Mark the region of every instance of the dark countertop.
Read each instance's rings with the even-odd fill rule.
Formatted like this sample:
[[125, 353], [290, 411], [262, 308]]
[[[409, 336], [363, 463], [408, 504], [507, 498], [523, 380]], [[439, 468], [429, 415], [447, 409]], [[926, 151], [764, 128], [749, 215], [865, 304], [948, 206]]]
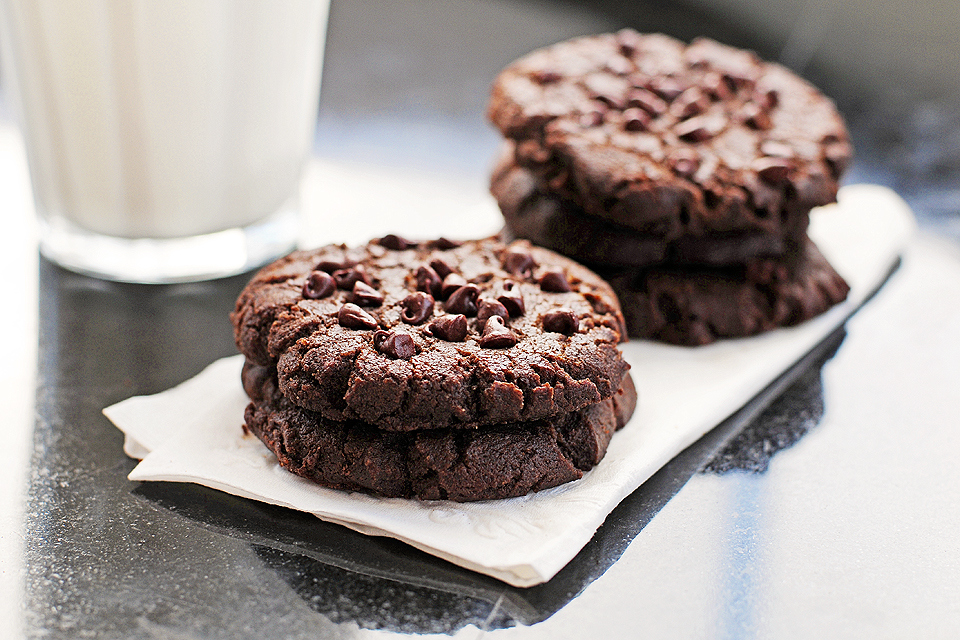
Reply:
[[[934, 125], [953, 122], [948, 99], [908, 100], [902, 96], [843, 101], [861, 155], [850, 179], [892, 185], [912, 203], [923, 228], [885, 288], [841, 330], [745, 408], [669, 464], [618, 507], [584, 551], [552, 581], [530, 589], [513, 588], [430, 557], [393, 540], [369, 538], [309, 516], [188, 485], [128, 482], [133, 463], [122, 451], [122, 436], [100, 413], [111, 402], [172, 387], [234, 349], [227, 315], [247, 276], [189, 285], [143, 286], [100, 282], [36, 259], [29, 230], [20, 228], [1, 245], [9, 274], [27, 273], [27, 289], [16, 284], [3, 326], [15, 335], [1, 353], [20, 365], [4, 377], [4, 401], [12, 408], [9, 450], [0, 461], [16, 510], [1, 514], [6, 637], [81, 638], [354, 638], [430, 634], [532, 638], [955, 637], [960, 631], [960, 473], [953, 457], [959, 443], [954, 392], [960, 379], [960, 208], [952, 194], [960, 166], [951, 140]], [[709, 11], [657, 1], [623, 8], [616, 3], [333, 1], [316, 154], [326, 164], [375, 167], [382, 175], [416, 170], [482, 191], [498, 139], [482, 117], [487, 85], [500, 67], [532, 48], [581, 33], [631, 26], [689, 37], [703, 32], [746, 47], [768, 42]]]

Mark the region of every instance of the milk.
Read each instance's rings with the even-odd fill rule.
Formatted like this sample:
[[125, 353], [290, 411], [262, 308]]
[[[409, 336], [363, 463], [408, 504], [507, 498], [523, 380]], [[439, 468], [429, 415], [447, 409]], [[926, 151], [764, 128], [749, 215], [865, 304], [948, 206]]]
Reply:
[[300, 175], [311, 146], [316, 117], [328, 0], [2, 0], [4, 81], [8, 95], [12, 93], [25, 136], [38, 214], [51, 223], [63, 220], [86, 231], [125, 238], [179, 238], [250, 225], [289, 205], [297, 193]]

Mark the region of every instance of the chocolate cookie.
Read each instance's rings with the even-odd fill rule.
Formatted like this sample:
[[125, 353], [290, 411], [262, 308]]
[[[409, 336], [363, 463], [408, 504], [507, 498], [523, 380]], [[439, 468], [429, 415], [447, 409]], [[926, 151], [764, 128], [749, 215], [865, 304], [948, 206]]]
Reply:
[[704, 345], [719, 339], [749, 336], [780, 327], [791, 326], [815, 317], [846, 298], [849, 286], [824, 258], [812, 241], [806, 240], [796, 255], [783, 259], [758, 259], [733, 267], [709, 268], [679, 268], [661, 267], [608, 274], [608, 281], [620, 297], [630, 335], [637, 338], [644, 338], [685, 345]]
[[689, 234], [667, 241], [661, 236], [640, 232], [588, 214], [580, 206], [553, 193], [528, 170], [514, 163], [511, 155], [501, 159], [494, 171], [491, 182], [491, 192], [498, 202], [505, 220], [505, 237], [512, 239], [523, 238], [589, 265], [612, 267], [645, 267], [660, 263], [696, 265], [723, 265], [739, 263], [761, 256], [776, 256], [784, 254], [790, 242], [782, 236], [758, 231], [725, 232], [709, 235]]
[[515, 162], [533, 171], [550, 190], [594, 215], [670, 241], [689, 234], [756, 232], [796, 238], [802, 234], [810, 208], [835, 201], [839, 178], [852, 156], [847, 130], [833, 103], [812, 86], [780, 65], [762, 62], [754, 54], [701, 38], [688, 45], [663, 35], [641, 35], [629, 29], [618, 33], [578, 38], [536, 51], [508, 66], [496, 79], [487, 111], [490, 118], [506, 137], [516, 141]]
[[624, 377], [620, 389], [609, 398], [574, 412], [530, 423], [506, 424], [480, 430], [431, 429], [411, 432], [387, 432], [357, 421], [336, 422], [292, 404], [279, 390], [272, 369], [247, 362], [243, 370], [244, 388], [253, 401], [245, 411], [246, 426], [276, 455], [281, 466], [298, 475], [331, 488], [366, 492], [388, 497], [415, 497], [427, 500], [475, 501], [519, 496], [576, 480], [600, 461], [615, 430], [623, 426], [634, 411], [637, 396], [629, 374]]
[[615, 294], [596, 274], [568, 259], [522, 240], [508, 245], [495, 238], [458, 243], [446, 241], [416, 243], [392, 235], [353, 250], [337, 245], [292, 254], [261, 270], [241, 293], [232, 316], [237, 346], [253, 363], [277, 368], [281, 392], [294, 404], [331, 420], [360, 420], [383, 429], [402, 430], [486, 425], [535, 420], [577, 410], [613, 395], [628, 367], [616, 345], [627, 336]]

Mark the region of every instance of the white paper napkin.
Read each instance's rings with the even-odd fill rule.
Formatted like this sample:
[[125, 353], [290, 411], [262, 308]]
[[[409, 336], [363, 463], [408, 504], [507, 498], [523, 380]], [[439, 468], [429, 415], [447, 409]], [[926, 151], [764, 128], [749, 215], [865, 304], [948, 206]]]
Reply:
[[838, 203], [812, 212], [810, 235], [852, 288], [847, 301], [806, 324], [746, 339], [724, 341], [693, 349], [634, 340], [622, 346], [640, 395], [638, 409], [628, 425], [614, 436], [604, 460], [582, 480], [521, 498], [464, 504], [380, 498], [322, 488], [281, 469], [273, 455], [253, 436], [244, 436], [241, 426], [246, 399], [240, 384], [241, 355], [219, 360], [193, 379], [160, 394], [130, 398], [103, 411], [126, 435], [125, 452], [142, 460], [129, 476], [130, 480], [193, 482], [236, 495], [301, 510], [367, 534], [393, 537], [434, 555], [517, 586], [529, 586], [549, 580], [580, 551], [613, 508], [669, 460], [738, 409], [839, 326], [884, 279], [916, 226], [908, 207], [894, 193], [882, 187], [859, 185], [842, 188]]

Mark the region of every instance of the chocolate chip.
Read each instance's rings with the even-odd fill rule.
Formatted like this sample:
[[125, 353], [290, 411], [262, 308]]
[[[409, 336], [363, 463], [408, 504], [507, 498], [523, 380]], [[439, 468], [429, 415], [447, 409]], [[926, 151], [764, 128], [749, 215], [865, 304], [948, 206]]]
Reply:
[[416, 247], [418, 243], [394, 234], [389, 234], [379, 239], [378, 243], [385, 248], [393, 250], [404, 250]]
[[620, 76], [625, 76], [632, 72], [634, 68], [627, 58], [623, 57], [610, 57], [604, 61], [604, 68], [608, 71]]
[[677, 174], [687, 178], [692, 177], [700, 167], [700, 160], [698, 154], [691, 149], [687, 149], [679, 148], [669, 158], [670, 165]]
[[349, 303], [345, 303], [338, 312], [338, 323], [342, 326], [352, 329], [371, 329], [376, 328], [378, 323], [375, 318], [355, 304]]
[[514, 275], [525, 277], [530, 277], [536, 264], [532, 256], [528, 252], [517, 249], [508, 249], [503, 258], [503, 269]]
[[564, 77], [559, 72], [548, 69], [538, 69], [532, 73], [532, 79], [538, 84], [543, 85], [555, 83]]
[[631, 108], [623, 111], [623, 126], [625, 130], [633, 132], [648, 130], [649, 125], [652, 120], [651, 116], [643, 110], [638, 108]]
[[667, 101], [672, 101], [682, 94], [686, 88], [685, 85], [675, 78], [664, 77], [662, 78], [656, 78], [652, 80], [647, 84], [647, 88], [651, 90]]
[[581, 127], [587, 128], [599, 126], [603, 123], [606, 109], [602, 109], [594, 108], [582, 114], [579, 118], [579, 123]]
[[432, 242], [431, 245], [436, 248], [440, 250], [448, 250], [456, 248], [462, 245], [464, 243], [462, 241], [452, 240], [444, 237], [440, 237]]
[[441, 287], [441, 298], [446, 299], [451, 296], [454, 291], [467, 284], [467, 281], [460, 275], [456, 273], [448, 273], [444, 278]]
[[352, 290], [354, 286], [358, 281], [368, 285], [373, 285], [366, 273], [359, 267], [341, 269], [334, 271], [332, 275], [338, 288], [344, 290]]
[[656, 117], [666, 112], [668, 108], [667, 103], [657, 95], [645, 89], [639, 88], [634, 88], [627, 94], [627, 104], [631, 107], [639, 107], [650, 115]]
[[755, 159], [751, 166], [763, 181], [772, 185], [779, 185], [787, 182], [789, 177], [789, 172], [792, 167], [792, 163], [787, 159], [783, 158], [766, 157]]
[[674, 130], [675, 134], [681, 139], [690, 142], [703, 142], [712, 138], [719, 132], [719, 128], [715, 122], [702, 116], [698, 116], [677, 124]]
[[511, 281], [505, 281], [502, 286], [500, 294], [497, 297], [497, 301], [501, 303], [507, 310], [511, 318], [522, 316], [525, 312], [525, 304], [521, 294], [515, 283]]
[[410, 335], [402, 332], [391, 332], [380, 330], [374, 334], [374, 347], [380, 352], [393, 358], [406, 360], [412, 357], [416, 354], [416, 349], [414, 341]]
[[717, 100], [724, 101], [730, 99], [733, 95], [731, 88], [722, 75], [716, 72], [709, 72], [703, 76], [701, 84], [707, 91], [712, 96]]
[[591, 99], [614, 109], [621, 110], [626, 106], [626, 93], [629, 86], [620, 78], [612, 75], [600, 73], [589, 75], [583, 78], [583, 83]]
[[428, 326], [431, 334], [440, 339], [452, 342], [461, 342], [465, 339], [467, 332], [467, 323], [466, 316], [462, 314], [443, 316], [432, 321]]
[[505, 319], [509, 317], [509, 313], [504, 305], [498, 301], [484, 299], [479, 302], [478, 310], [477, 314], [478, 324], [482, 329], [489, 318], [494, 316], [498, 316]]
[[373, 307], [381, 305], [384, 300], [384, 295], [372, 287], [361, 281], [355, 283], [349, 298], [350, 301], [360, 306]]
[[339, 270], [348, 269], [356, 265], [356, 261], [345, 259], [342, 261], [338, 261], [324, 260], [317, 264], [314, 269], [331, 274]]
[[418, 268], [416, 274], [417, 290], [429, 293], [435, 298], [440, 297], [442, 284], [442, 280], [433, 268], [428, 266], [423, 265]]
[[691, 87], [682, 93], [673, 103], [670, 108], [670, 113], [680, 120], [684, 120], [703, 113], [709, 106], [709, 102], [707, 98], [699, 88]]
[[571, 291], [568, 279], [562, 271], [558, 270], [549, 270], [542, 275], [539, 281], [540, 289], [546, 292], [567, 292]]
[[794, 155], [793, 147], [785, 143], [772, 140], [768, 140], [763, 142], [760, 146], [761, 153], [767, 156], [788, 158]]
[[741, 115], [745, 124], [755, 130], [766, 130], [771, 128], [772, 122], [768, 114], [758, 105], [754, 103], [747, 103], [743, 108]]
[[621, 53], [627, 57], [631, 57], [641, 48], [643, 40], [642, 36], [637, 31], [630, 29], [622, 29], [615, 34], [615, 38]]
[[578, 318], [572, 311], [566, 310], [556, 310], [544, 314], [541, 318], [541, 323], [544, 330], [550, 332], [560, 333], [568, 336], [574, 334], [578, 330], [579, 324]]
[[308, 277], [303, 286], [302, 291], [303, 297], [310, 299], [318, 299], [326, 297], [332, 294], [336, 288], [335, 280], [326, 272], [317, 270], [312, 272]]
[[406, 323], [415, 325], [420, 324], [433, 314], [434, 306], [434, 299], [430, 294], [418, 291], [409, 295], [400, 302], [402, 309], [401, 316], [401, 320]]
[[429, 263], [431, 268], [432, 268], [442, 280], [455, 271], [447, 263], [440, 259], [434, 259]]
[[499, 316], [491, 316], [486, 323], [482, 335], [479, 340], [480, 346], [484, 348], [506, 348], [513, 347], [517, 342], [517, 338], [510, 329], [505, 326], [503, 319]]
[[779, 105], [779, 94], [777, 90], [772, 88], [766, 89], [759, 89], [754, 94], [753, 101], [764, 110], [768, 112], [775, 108]]
[[450, 295], [445, 304], [445, 309], [448, 313], [457, 314], [463, 314], [467, 316], [475, 316], [477, 312], [477, 302], [480, 290], [476, 285], [470, 284], [466, 284], [457, 289]]

